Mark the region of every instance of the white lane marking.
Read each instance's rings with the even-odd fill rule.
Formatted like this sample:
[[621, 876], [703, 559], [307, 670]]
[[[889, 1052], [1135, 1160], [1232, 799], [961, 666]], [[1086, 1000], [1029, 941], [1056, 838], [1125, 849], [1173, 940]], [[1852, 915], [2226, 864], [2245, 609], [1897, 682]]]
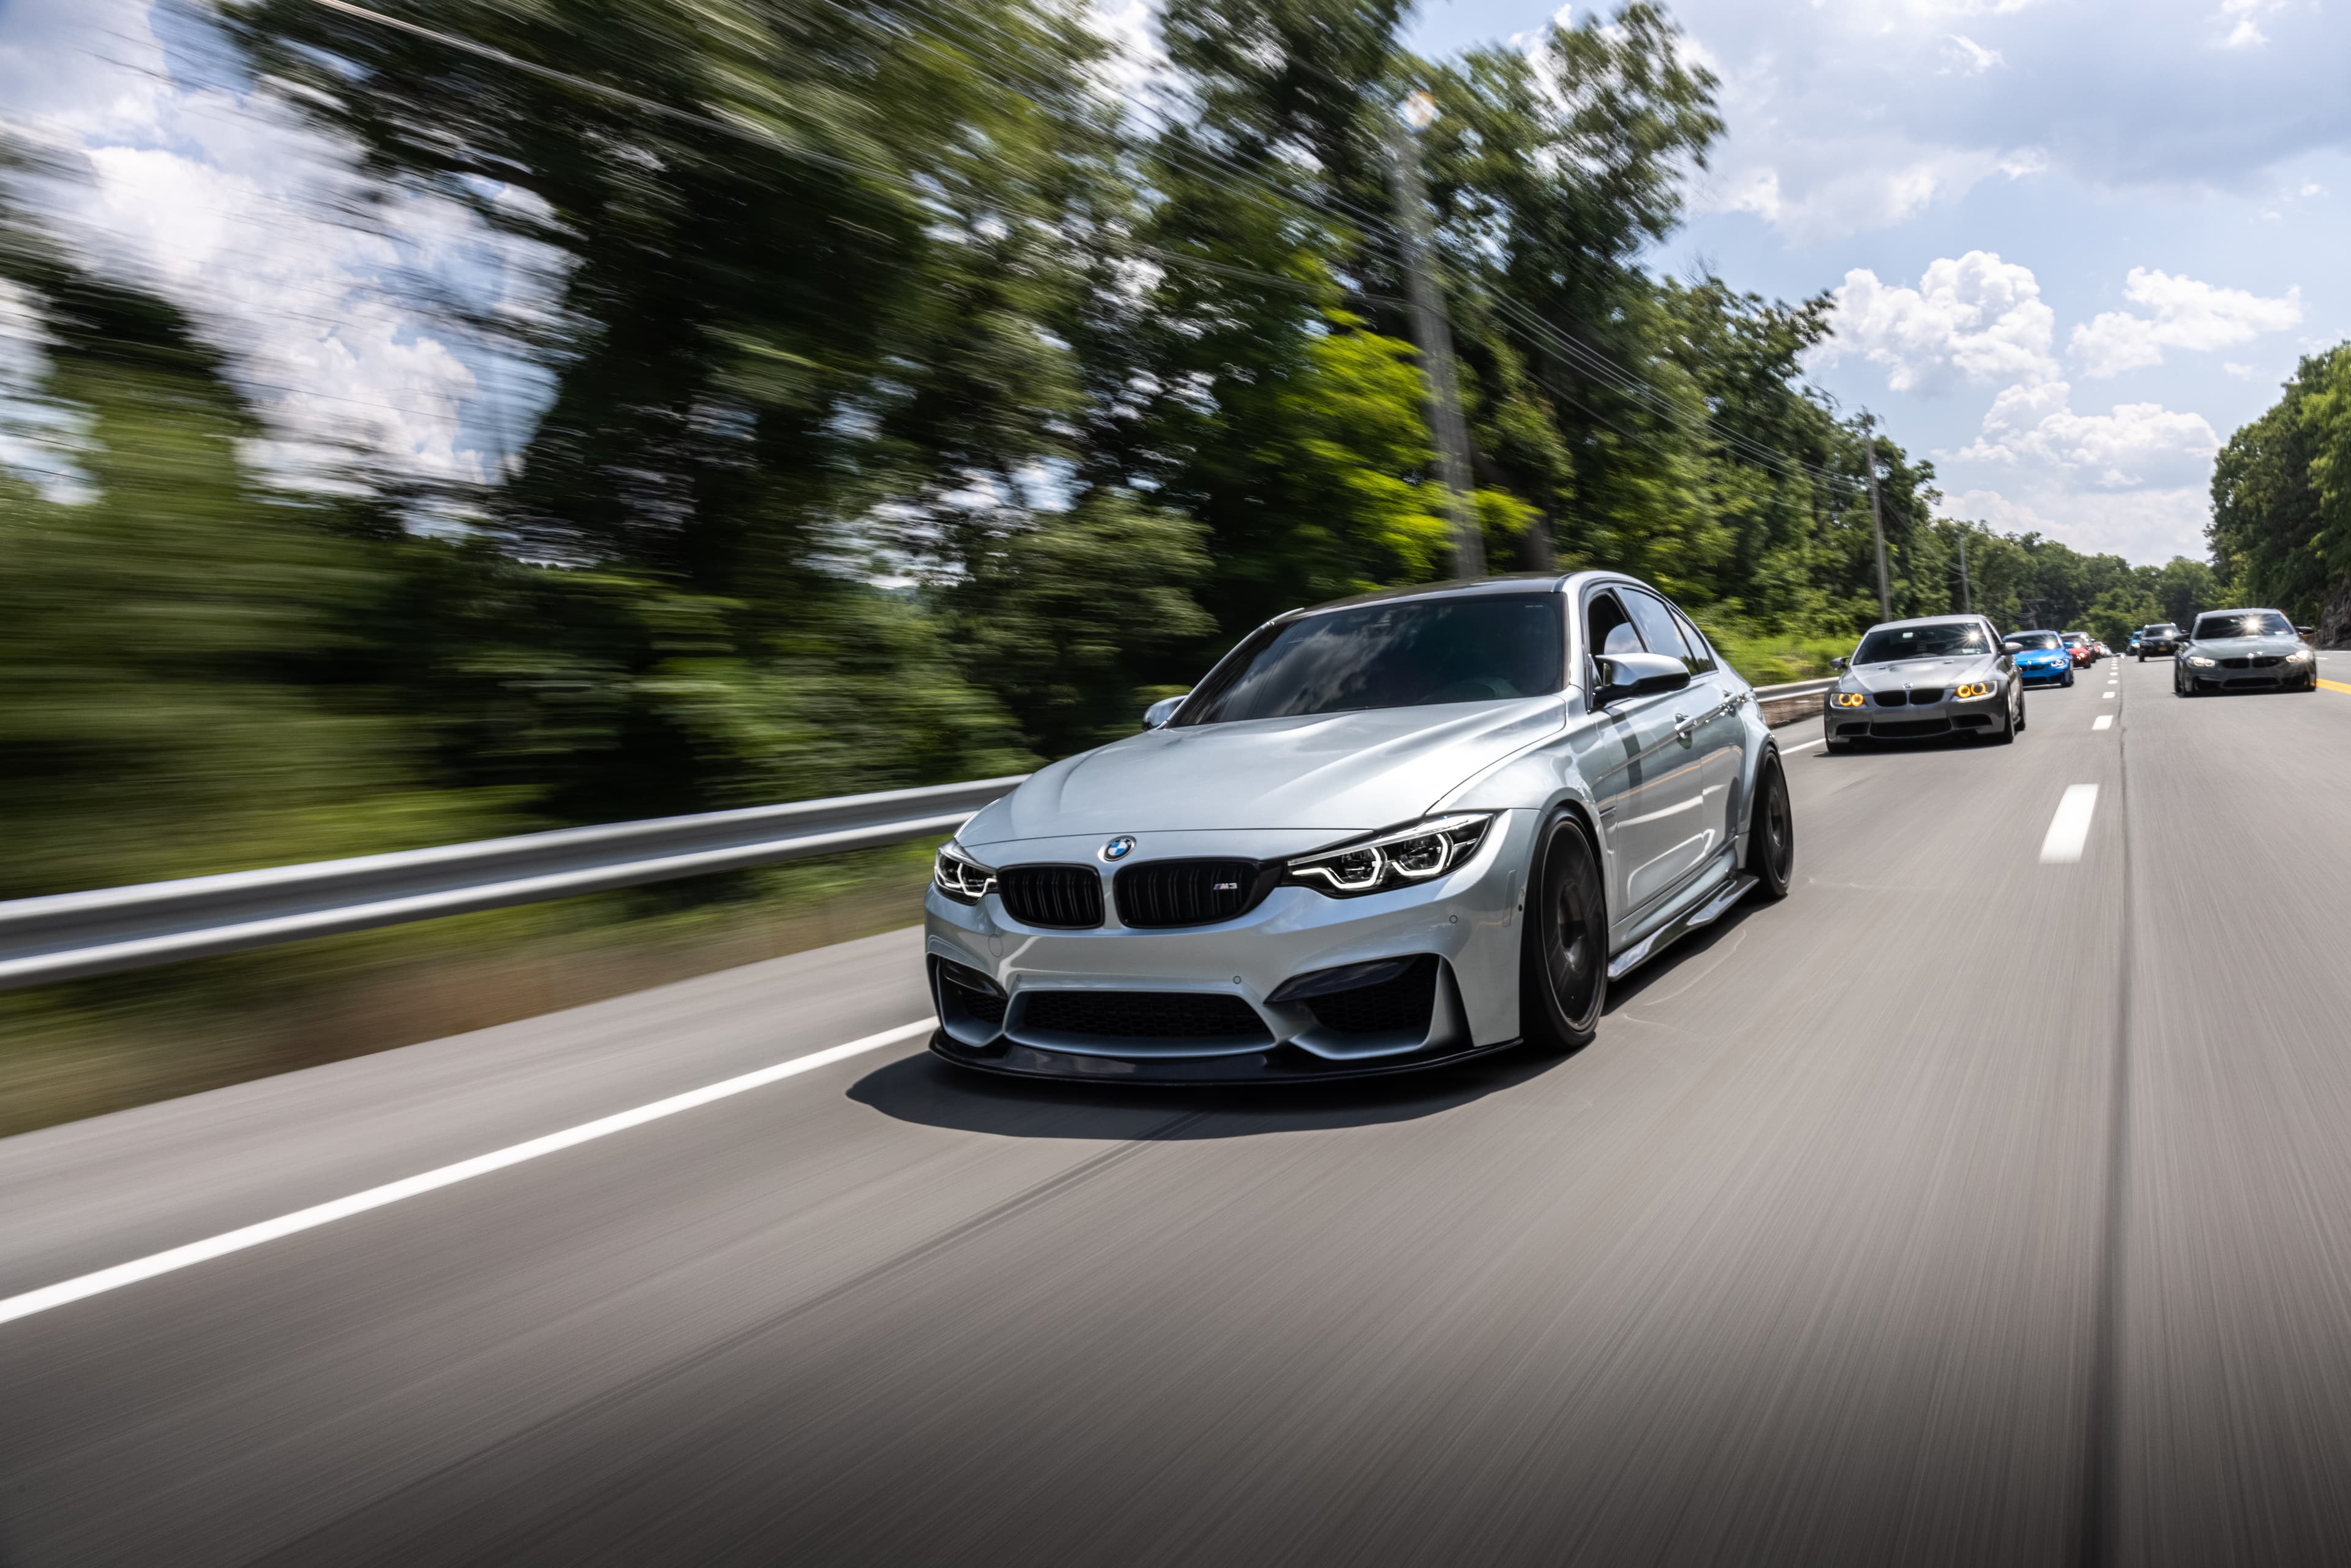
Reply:
[[2094, 721], [2093, 727], [2094, 731], [2103, 731], [2110, 728], [2114, 721], [2113, 715], [2100, 715]]
[[2101, 694], [2103, 700], [2115, 700], [2116, 694], [2111, 691], [2105, 694]]
[[1802, 749], [1816, 745], [1823, 744], [1826, 737], [1823, 736], [1803, 741], [1786, 744], [1782, 748], [1788, 750]]
[[2080, 861], [2095, 807], [2099, 786], [2095, 784], [2068, 785], [2049, 826], [2040, 853], [2041, 863], [2073, 863]]
[[274, 1218], [0, 1301], [0, 1323], [5, 1323], [374, 1209], [778, 1082], [904, 1040], [935, 1027], [925, 1019], [792, 1059], [692, 1091]]

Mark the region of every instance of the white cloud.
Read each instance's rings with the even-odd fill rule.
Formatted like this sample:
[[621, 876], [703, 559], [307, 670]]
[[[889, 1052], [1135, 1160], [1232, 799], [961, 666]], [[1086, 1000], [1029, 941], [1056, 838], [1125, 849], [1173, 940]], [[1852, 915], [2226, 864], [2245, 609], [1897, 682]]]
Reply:
[[1975, 444], [1951, 455], [1962, 460], [2038, 467], [2079, 475], [2103, 488], [2122, 490], [2181, 485], [2207, 474], [2220, 440], [2202, 414], [2170, 411], [2155, 402], [2117, 403], [2108, 414], [2082, 414], [2070, 408], [2070, 386], [2062, 381], [2009, 386], [1993, 400]]
[[1815, 354], [1816, 362], [1832, 362], [1851, 351], [1887, 369], [1887, 386], [1896, 392], [1945, 390], [1956, 382], [2007, 379], [2024, 383], [2053, 380], [2058, 372], [2051, 350], [2054, 319], [2030, 268], [2003, 261], [1994, 253], [1974, 251], [1930, 263], [1917, 288], [1883, 284], [1868, 268], [1850, 270], [1834, 295], [1833, 335]]
[[2256, 18], [2262, 12], [2277, 9], [2280, 0], [2222, 0], [2219, 18], [2224, 24], [2235, 19], [2221, 41], [2223, 47], [2241, 48], [2262, 46], [2270, 40], [2258, 25]]
[[2224, 361], [2221, 367], [2224, 372], [2238, 380], [2249, 380], [2255, 372], [2255, 367], [2249, 364], [2233, 361]]
[[502, 455], [500, 432], [527, 429], [529, 379], [517, 366], [505, 380], [507, 407], [487, 412], [475, 367], [496, 361], [482, 349], [449, 340], [412, 301], [420, 277], [487, 308], [546, 309], [549, 259], [496, 235], [452, 202], [395, 197], [364, 227], [338, 215], [358, 208], [359, 176], [350, 152], [265, 99], [173, 76], [186, 51], [166, 51], [145, 0], [29, 0], [0, 23], [0, 123], [84, 174], [37, 188], [48, 223], [93, 266], [150, 284], [181, 305], [229, 355], [235, 374], [272, 426], [257, 455], [281, 471], [311, 471], [338, 446], [354, 445], [396, 469], [421, 476], [481, 480]]
[[1974, 487], [1946, 497], [1939, 509], [1943, 516], [1981, 522], [2001, 532], [2036, 532], [2091, 553], [2115, 553], [2138, 563], [2159, 563], [2179, 554], [2201, 559], [2208, 551], [2203, 531], [2210, 517], [2210, 492], [2202, 484], [2121, 493], [2074, 493], [2052, 486], [2030, 484], [2018, 486]]
[[1949, 51], [1954, 57], [1954, 64], [1948, 68], [1967, 75], [1978, 75], [2005, 63], [2000, 50], [1986, 47], [1962, 34], [1948, 35], [1946, 41]]
[[2127, 275], [2124, 297], [2149, 315], [2106, 311], [2074, 329], [2068, 349], [2090, 377], [2104, 377], [2162, 362], [2166, 348], [2208, 352], [2297, 325], [2304, 317], [2299, 288], [2290, 288], [2283, 298], [2263, 298], [2241, 289], [2226, 288], [2155, 269], [2134, 267]]

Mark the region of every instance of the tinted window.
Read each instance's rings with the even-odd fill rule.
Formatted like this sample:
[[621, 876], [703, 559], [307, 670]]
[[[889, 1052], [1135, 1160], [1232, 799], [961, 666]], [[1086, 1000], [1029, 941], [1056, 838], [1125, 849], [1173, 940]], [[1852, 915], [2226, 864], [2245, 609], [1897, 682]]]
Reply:
[[1261, 631], [1220, 668], [1176, 721], [1180, 726], [1381, 708], [1504, 699], [1557, 692], [1563, 684], [1564, 644], [1562, 601], [1555, 594], [1511, 594], [1380, 603], [1314, 615]]
[[2007, 640], [2028, 649], [2062, 649], [2063, 645], [2057, 634], [2053, 632], [2036, 631], [2010, 632]]
[[1980, 623], [1957, 622], [1917, 626], [1878, 628], [1865, 635], [1852, 662], [1860, 664], [1882, 663], [1907, 658], [1983, 654], [1992, 652], [1991, 641]]
[[1672, 614], [1663, 601], [1647, 593], [1625, 590], [1621, 595], [1650, 653], [1675, 657], [1688, 665], [1694, 663], [1690, 648], [1683, 638]]
[[1645, 648], [1629, 618], [1612, 592], [1593, 594], [1587, 610], [1587, 643], [1593, 656], [1642, 653]]
[[1710, 646], [1691, 622], [1677, 611], [1675, 614], [1676, 622], [1691, 652], [1691, 665], [1694, 674], [1708, 674], [1716, 670], [1716, 660]]
[[2239, 637], [2294, 635], [2293, 628], [2283, 614], [2273, 612], [2246, 612], [2234, 613], [2203, 616], [2197, 622], [2193, 638], [2199, 641]]

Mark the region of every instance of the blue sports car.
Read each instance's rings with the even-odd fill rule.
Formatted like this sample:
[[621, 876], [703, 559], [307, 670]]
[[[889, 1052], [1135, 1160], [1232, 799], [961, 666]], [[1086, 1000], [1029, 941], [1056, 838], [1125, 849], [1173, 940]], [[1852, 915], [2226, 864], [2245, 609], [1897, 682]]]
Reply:
[[2074, 665], [2072, 654], [2058, 633], [2045, 631], [2011, 632], [2003, 641], [2004, 650], [2011, 654], [2016, 670], [2026, 685], [2053, 685], [2070, 687], [2074, 682]]

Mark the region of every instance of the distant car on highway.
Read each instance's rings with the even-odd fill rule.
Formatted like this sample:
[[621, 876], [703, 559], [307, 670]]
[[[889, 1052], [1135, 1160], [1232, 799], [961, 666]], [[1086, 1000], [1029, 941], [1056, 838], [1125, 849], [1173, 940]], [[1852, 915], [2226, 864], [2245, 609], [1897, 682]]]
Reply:
[[2200, 612], [2189, 637], [2180, 643], [2174, 657], [2174, 694], [2185, 696], [2237, 691], [2317, 689], [2316, 658], [2289, 618], [2274, 609], [2240, 609]]
[[2103, 658], [2112, 656], [2112, 649], [2100, 639], [2094, 642], [2093, 646], [2097, 658]]
[[2126, 648], [2127, 653], [2136, 654], [2139, 652], [2141, 638], [2140, 632], [2134, 631], [2129, 637]]
[[1824, 695], [1824, 728], [1830, 751], [1846, 751], [1861, 741], [1969, 736], [2009, 744], [2025, 725], [2022, 680], [1991, 624], [1980, 616], [1960, 615], [1890, 622], [1869, 628], [1850, 658], [1835, 661], [1841, 673], [1834, 689]]
[[1782, 897], [1793, 871], [1793, 825], [1781, 756], [1747, 684], [1661, 593], [1629, 576], [1590, 570], [1552, 580], [1494, 580], [1374, 594], [1278, 616], [1248, 636], [1187, 695], [1153, 706], [1144, 732], [1050, 765], [976, 815], [939, 851], [926, 903], [925, 964], [940, 1022], [931, 1049], [956, 1065], [1013, 1075], [1123, 1082], [1258, 1082], [1397, 1072], [1528, 1043], [1571, 1050], [1596, 1032], [1608, 982], [1752, 892]]
[[2151, 655], [2169, 655], [2175, 653], [2182, 636], [2176, 623], [2160, 622], [2143, 627], [2135, 641], [2135, 649], [2141, 663]]
[[2077, 631], [2062, 633], [2062, 639], [2076, 668], [2086, 667], [2094, 664], [2098, 655], [2095, 642], [2085, 633]]
[[2052, 685], [2069, 687], [2074, 684], [2075, 664], [2073, 653], [2056, 632], [2032, 630], [2009, 632], [2002, 648], [2012, 656], [2013, 665], [2023, 685]]

